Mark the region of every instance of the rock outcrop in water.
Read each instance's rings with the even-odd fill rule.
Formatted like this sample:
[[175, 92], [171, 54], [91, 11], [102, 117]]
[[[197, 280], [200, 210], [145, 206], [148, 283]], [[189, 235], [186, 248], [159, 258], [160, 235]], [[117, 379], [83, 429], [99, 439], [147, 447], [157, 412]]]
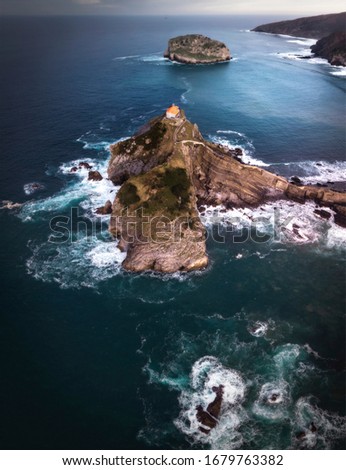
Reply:
[[322, 15], [310, 17], [305, 17], [292, 20], [276, 22], [262, 25], [255, 28], [251, 31], [259, 32], [263, 32], [275, 34], [280, 34], [306, 38], [319, 39], [339, 31], [345, 31], [346, 19], [346, 12], [341, 12], [343, 13]]
[[189, 35], [179, 36], [169, 40], [168, 47], [164, 54], [164, 57], [168, 58], [172, 61], [189, 64], [211, 64], [219, 62], [229, 61], [232, 57], [228, 48], [224, 43], [199, 34], [191, 34]]
[[223, 398], [224, 388], [223, 384], [219, 386], [215, 386], [211, 389], [216, 395], [214, 400], [208, 405], [206, 410], [203, 409], [202, 405], [198, 405], [196, 409], [197, 413], [196, 414], [197, 420], [203, 425], [199, 427], [199, 430], [205, 434], [209, 434], [210, 430], [214, 428], [218, 424]]
[[264, 169], [242, 163], [239, 159], [239, 152], [204, 140], [196, 125], [188, 121], [182, 109], [178, 118], [171, 119], [164, 116], [155, 117], [134, 136], [111, 146], [111, 157], [108, 168], [108, 176], [115, 185], [121, 185], [113, 204], [110, 226], [111, 233], [120, 240], [119, 247], [128, 253], [122, 267], [131, 271], [152, 270], [162, 272], [188, 271], [204, 268], [208, 262], [205, 239], [206, 231], [199, 217], [198, 206], [205, 204], [232, 207], [247, 207], [256, 206], [270, 200], [288, 198], [302, 203], [306, 200], [312, 200], [321, 205], [333, 207], [340, 219], [345, 216], [346, 194], [334, 191], [327, 187], [296, 185]]

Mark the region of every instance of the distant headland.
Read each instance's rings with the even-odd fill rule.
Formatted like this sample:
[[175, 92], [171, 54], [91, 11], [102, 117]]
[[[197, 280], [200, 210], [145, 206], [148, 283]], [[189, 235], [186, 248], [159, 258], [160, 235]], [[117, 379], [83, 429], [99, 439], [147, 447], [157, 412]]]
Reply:
[[169, 40], [168, 47], [163, 56], [173, 61], [188, 64], [211, 64], [221, 62], [229, 61], [231, 57], [230, 51], [224, 43], [199, 34], [188, 34], [190, 35], [179, 36]]
[[256, 27], [251, 31], [276, 34], [315, 39], [320, 40], [310, 49], [315, 56], [326, 59], [332, 65], [339, 65], [346, 66], [346, 12], [341, 13], [299, 18], [297, 19], [272, 23], [261, 25]]

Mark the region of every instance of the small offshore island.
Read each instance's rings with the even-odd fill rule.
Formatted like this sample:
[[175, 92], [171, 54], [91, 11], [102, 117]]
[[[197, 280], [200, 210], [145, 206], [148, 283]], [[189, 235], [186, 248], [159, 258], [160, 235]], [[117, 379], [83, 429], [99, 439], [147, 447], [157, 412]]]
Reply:
[[312, 200], [321, 205], [330, 207], [335, 211], [334, 221], [344, 226], [346, 213], [346, 193], [334, 191], [326, 187], [301, 185], [300, 181], [289, 182], [284, 178], [258, 167], [242, 163], [240, 157], [243, 151], [238, 148], [232, 149], [204, 140], [197, 126], [186, 119], [184, 111], [173, 105], [164, 114], [153, 119], [134, 136], [111, 146], [111, 157], [108, 167], [108, 177], [116, 185], [121, 186], [112, 205], [108, 205], [107, 212], [111, 212], [110, 231], [119, 241], [118, 247], [127, 254], [122, 267], [127, 270], [139, 272], [150, 270], [167, 273], [196, 270], [206, 267], [208, 263], [206, 248], [206, 231], [200, 219], [198, 208], [203, 205], [222, 205], [228, 208], [237, 207], [255, 207], [270, 200], [291, 199], [302, 203], [306, 200]]
[[164, 57], [170, 60], [186, 64], [214, 64], [214, 63], [230, 61], [231, 57], [230, 51], [224, 43], [199, 34], [191, 34], [189, 35], [179, 36], [169, 40], [168, 47], [164, 54]]
[[310, 48], [312, 53], [317, 57], [325, 58], [331, 65], [342, 66], [346, 66], [346, 12], [341, 13], [299, 18], [294, 20], [283, 21], [261, 25], [251, 31], [285, 35], [305, 38], [318, 39], [317, 43]]

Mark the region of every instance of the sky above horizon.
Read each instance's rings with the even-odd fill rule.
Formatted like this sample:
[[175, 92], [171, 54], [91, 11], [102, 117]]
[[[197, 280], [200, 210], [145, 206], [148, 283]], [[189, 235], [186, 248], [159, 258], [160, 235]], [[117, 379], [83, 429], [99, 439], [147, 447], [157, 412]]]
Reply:
[[332, 0], [328, 2], [317, 0], [291, 0], [284, 2], [269, 0], [169, 0], [0, 0], [0, 15], [7, 15], [189, 15], [234, 14], [293, 15], [307, 15], [337, 13], [345, 10], [345, 0]]

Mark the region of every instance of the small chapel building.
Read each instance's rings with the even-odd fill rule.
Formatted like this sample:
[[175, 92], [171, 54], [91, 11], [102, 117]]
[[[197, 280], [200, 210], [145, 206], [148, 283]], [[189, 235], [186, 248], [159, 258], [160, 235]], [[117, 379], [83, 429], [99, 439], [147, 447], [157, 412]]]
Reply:
[[166, 117], [171, 119], [174, 118], [179, 118], [180, 116], [180, 108], [177, 106], [173, 104], [166, 110]]

